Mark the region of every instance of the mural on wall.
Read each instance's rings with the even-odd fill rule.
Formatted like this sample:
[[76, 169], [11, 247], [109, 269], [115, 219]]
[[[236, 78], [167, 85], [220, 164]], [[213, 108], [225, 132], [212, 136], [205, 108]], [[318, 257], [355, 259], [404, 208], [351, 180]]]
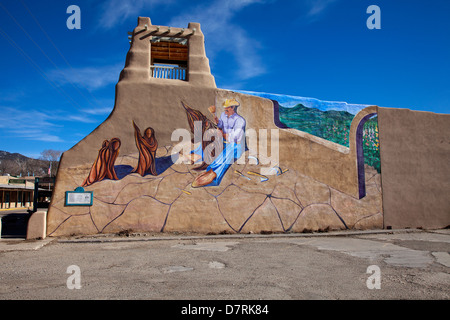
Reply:
[[[195, 121], [201, 123], [201, 134], [203, 138], [199, 146], [183, 159], [188, 159], [194, 164], [202, 163], [192, 170], [199, 171], [204, 171], [195, 178], [191, 186], [195, 188], [199, 187], [218, 186], [231, 165], [241, 156], [246, 147], [245, 138], [245, 132], [246, 120], [237, 113], [240, 103], [235, 99], [227, 99], [223, 104], [223, 111], [218, 119], [215, 106], [210, 106], [209, 110], [214, 118], [213, 122], [198, 110], [193, 109], [183, 102], [183, 106], [186, 111], [189, 127], [192, 133], [195, 134]], [[138, 165], [131, 171], [118, 166], [117, 170], [122, 173], [137, 173], [143, 177], [148, 174], [155, 176], [159, 175], [156, 168], [156, 152], [158, 148], [158, 143], [153, 128], [148, 127], [142, 136], [138, 126], [133, 120], [136, 146], [139, 152]], [[118, 155], [120, 146], [120, 139], [114, 138], [109, 141], [104, 141], [96, 159], [88, 176], [83, 183], [82, 188], [104, 179], [118, 180], [114, 164]], [[213, 148], [209, 152], [208, 147], [213, 142], [221, 143], [219, 148]], [[207, 130], [213, 130], [215, 134], [209, 138], [205, 139]]]
[[[163, 232], [178, 231], [189, 231], [209, 233], [296, 232], [365, 228], [382, 225], [381, 180], [376, 170], [367, 167], [364, 179], [368, 194], [362, 199], [356, 199], [280, 163], [274, 167], [274, 174], [267, 176], [260, 174], [264, 156], [248, 148], [245, 141], [247, 122], [239, 113], [248, 105], [241, 105], [239, 98], [231, 94], [215, 99], [221, 101], [209, 107], [203, 106], [204, 113], [187, 101], [180, 101], [179, 112], [186, 113], [186, 129], [190, 132], [189, 151], [185, 153], [176, 148], [177, 144], [163, 146], [157, 143], [158, 132], [152, 129], [151, 123], [145, 124], [146, 129], [142, 133], [136, 122], [132, 122], [136, 152], [129, 154], [119, 154], [121, 143], [120, 139], [114, 138], [103, 142], [94, 163], [87, 163], [61, 170], [58, 174], [65, 183], [64, 190], [73, 190], [80, 186], [93, 193], [93, 206], [75, 208], [65, 206], [63, 195], [55, 194], [52, 203], [52, 218], [48, 226], [49, 235], [111, 233], [127, 230]], [[376, 126], [367, 128], [368, 136], [376, 138]], [[195, 142], [195, 130], [208, 138]]]
[[375, 116], [370, 119], [364, 124], [363, 139], [363, 147], [364, 159], [365, 163], [369, 165], [376, 169], [379, 174], [381, 172], [380, 149], [379, 133], [378, 128], [378, 118], [379, 117]]
[[[210, 106], [208, 110], [214, 117], [213, 123], [208, 119], [199, 111], [188, 108], [183, 104], [186, 110], [191, 131], [193, 131], [193, 119], [201, 119], [202, 123], [202, 133], [203, 141], [201, 145], [191, 152], [193, 162], [202, 161], [202, 165], [195, 170], [207, 170], [196, 177], [191, 187], [215, 186], [219, 185], [223, 177], [230, 167], [242, 154], [245, 149], [245, 130], [246, 122], [244, 118], [237, 113], [241, 103], [235, 99], [226, 99], [223, 104], [224, 111], [221, 114], [219, 119], [216, 115], [216, 106]], [[211, 140], [205, 138], [205, 132], [212, 128], [216, 130], [211, 137]], [[208, 146], [212, 143], [217, 143], [212, 153], [208, 152]]]
[[[361, 104], [349, 104], [345, 102], [325, 101], [313, 98], [274, 94], [243, 91], [237, 91], [244, 93], [278, 101], [279, 105], [279, 120], [286, 127], [296, 129], [338, 144], [347, 147], [349, 146], [349, 137], [351, 123], [356, 113], [369, 106]], [[381, 168], [380, 163], [379, 146], [378, 125], [377, 116], [375, 116], [365, 122], [363, 133], [363, 140], [364, 160], [366, 164], [374, 168], [380, 173]]]

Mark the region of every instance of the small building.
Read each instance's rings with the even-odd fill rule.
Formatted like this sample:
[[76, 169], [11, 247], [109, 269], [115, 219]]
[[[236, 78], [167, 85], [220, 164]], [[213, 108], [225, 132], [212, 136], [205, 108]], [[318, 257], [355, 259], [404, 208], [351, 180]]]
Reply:
[[25, 178], [17, 178], [9, 176], [0, 176], [0, 209], [21, 208], [28, 208], [33, 206], [34, 188], [34, 177], [32, 180]]

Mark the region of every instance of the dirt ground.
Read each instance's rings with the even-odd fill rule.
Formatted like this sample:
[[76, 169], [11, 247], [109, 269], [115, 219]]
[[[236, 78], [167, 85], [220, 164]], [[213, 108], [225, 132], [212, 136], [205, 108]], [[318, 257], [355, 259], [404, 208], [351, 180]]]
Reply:
[[39, 241], [0, 240], [0, 300], [44, 299], [61, 300], [106, 300], [113, 299], [136, 300], [140, 299], [153, 300], [338, 300], [346, 299], [355, 300], [448, 300], [450, 296], [450, 229], [433, 231], [409, 230], [373, 233], [369, 232], [339, 232], [304, 234], [238, 235], [135, 234], [89, 237], [47, 239]]

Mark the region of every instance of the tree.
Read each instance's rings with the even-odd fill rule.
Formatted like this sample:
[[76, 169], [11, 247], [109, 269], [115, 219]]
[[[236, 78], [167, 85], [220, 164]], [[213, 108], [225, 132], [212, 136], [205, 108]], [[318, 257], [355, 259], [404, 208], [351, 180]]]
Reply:
[[13, 161], [9, 160], [0, 160], [0, 175], [15, 174], [15, 172], [13, 174], [13, 171], [15, 171], [15, 168]]
[[20, 175], [24, 174], [23, 173], [26, 169], [26, 161], [25, 159], [17, 158], [14, 161], [15, 164], [17, 169], [15, 170], [17, 170], [16, 174]]
[[[42, 150], [40, 159], [48, 161], [50, 173], [49, 176], [56, 176], [57, 171], [59, 162], [59, 159], [62, 153], [63, 152], [59, 150], [47, 149], [43, 151]], [[48, 174], [48, 170], [46, 173]]]

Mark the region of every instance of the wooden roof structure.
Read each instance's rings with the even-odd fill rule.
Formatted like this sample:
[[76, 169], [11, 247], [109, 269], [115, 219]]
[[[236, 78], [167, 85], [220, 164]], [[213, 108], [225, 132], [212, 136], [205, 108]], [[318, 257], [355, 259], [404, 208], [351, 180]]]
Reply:
[[167, 64], [177, 64], [181, 66], [187, 66], [188, 58], [188, 47], [186, 39], [179, 38], [159, 37], [154, 37], [151, 42], [151, 59], [152, 66], [154, 63]]

